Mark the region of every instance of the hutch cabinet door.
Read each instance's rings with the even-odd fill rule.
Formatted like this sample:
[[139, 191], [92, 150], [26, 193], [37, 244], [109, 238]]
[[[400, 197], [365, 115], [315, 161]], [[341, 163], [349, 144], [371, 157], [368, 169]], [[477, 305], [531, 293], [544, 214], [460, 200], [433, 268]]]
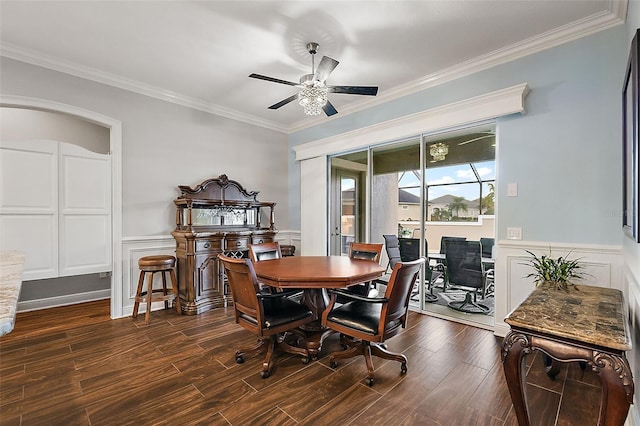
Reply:
[[217, 252], [216, 254], [202, 254], [196, 255], [196, 271], [197, 275], [195, 301], [205, 298], [210, 298], [213, 296], [222, 296], [222, 291], [219, 281]]

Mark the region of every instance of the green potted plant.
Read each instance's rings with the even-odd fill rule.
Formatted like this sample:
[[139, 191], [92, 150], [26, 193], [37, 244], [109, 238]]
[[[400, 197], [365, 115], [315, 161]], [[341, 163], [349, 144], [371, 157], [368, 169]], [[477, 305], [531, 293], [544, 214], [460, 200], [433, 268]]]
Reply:
[[583, 279], [587, 275], [580, 270], [584, 267], [578, 259], [569, 260], [570, 251], [565, 257], [552, 258], [551, 253], [551, 249], [549, 249], [549, 255], [543, 255], [539, 256], [528, 250], [524, 250], [532, 256], [525, 264], [531, 267], [534, 271], [524, 278], [534, 278], [534, 282], [536, 286], [545, 285], [560, 290], [568, 290], [570, 286], [578, 290], [570, 280]]

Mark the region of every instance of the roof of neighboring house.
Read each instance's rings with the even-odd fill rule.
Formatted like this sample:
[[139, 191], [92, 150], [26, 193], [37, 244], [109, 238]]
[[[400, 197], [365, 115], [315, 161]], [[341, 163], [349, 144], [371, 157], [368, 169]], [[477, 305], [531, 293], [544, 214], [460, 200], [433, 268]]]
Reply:
[[[456, 196], [448, 194], [429, 201], [429, 205], [447, 205], [453, 202]], [[474, 200], [470, 200], [464, 199], [464, 203], [470, 208], [478, 208], [478, 199]]]
[[[399, 204], [420, 204], [420, 197], [413, 194], [405, 190], [399, 188], [399, 197], [398, 195]], [[455, 195], [447, 194], [429, 201], [428, 205], [447, 205], [454, 201]], [[480, 200], [476, 198], [475, 200], [470, 200], [464, 199], [464, 203], [466, 204], [468, 208], [477, 208]]]
[[405, 190], [401, 189], [399, 189], [399, 193], [398, 197], [399, 203], [404, 204], [420, 204], [420, 197], [413, 194]]

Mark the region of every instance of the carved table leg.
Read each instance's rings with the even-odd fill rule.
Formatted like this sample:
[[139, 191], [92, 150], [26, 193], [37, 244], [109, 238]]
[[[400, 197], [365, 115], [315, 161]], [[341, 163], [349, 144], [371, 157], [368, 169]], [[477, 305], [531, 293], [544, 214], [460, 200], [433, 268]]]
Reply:
[[630, 405], [633, 401], [634, 386], [630, 369], [627, 361], [624, 357], [612, 354], [594, 352], [593, 361], [594, 370], [599, 374], [602, 387], [602, 392], [600, 413], [598, 425], [607, 426], [619, 426], [623, 425], [627, 416]]
[[530, 422], [528, 410], [526, 402], [526, 381], [524, 365], [525, 355], [531, 352], [531, 346], [528, 337], [522, 333], [511, 331], [504, 339], [502, 349], [502, 355], [503, 367], [507, 384], [511, 397], [518, 422], [520, 426], [530, 426]]

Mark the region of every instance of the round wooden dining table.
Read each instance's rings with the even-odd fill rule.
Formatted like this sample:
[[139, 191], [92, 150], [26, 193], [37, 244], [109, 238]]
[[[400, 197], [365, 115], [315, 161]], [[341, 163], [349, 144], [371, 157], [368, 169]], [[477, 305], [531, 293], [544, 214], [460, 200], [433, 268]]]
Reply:
[[314, 322], [304, 328], [307, 336], [307, 348], [312, 358], [316, 357], [321, 348], [323, 339], [331, 332], [320, 325], [320, 318], [329, 301], [326, 289], [344, 288], [376, 279], [384, 273], [386, 268], [373, 261], [357, 259], [352, 259], [346, 256], [293, 256], [276, 259], [254, 262], [254, 268], [259, 282], [272, 287], [284, 289], [294, 288], [303, 290], [303, 296], [302, 301], [312, 310], [314, 317]]

